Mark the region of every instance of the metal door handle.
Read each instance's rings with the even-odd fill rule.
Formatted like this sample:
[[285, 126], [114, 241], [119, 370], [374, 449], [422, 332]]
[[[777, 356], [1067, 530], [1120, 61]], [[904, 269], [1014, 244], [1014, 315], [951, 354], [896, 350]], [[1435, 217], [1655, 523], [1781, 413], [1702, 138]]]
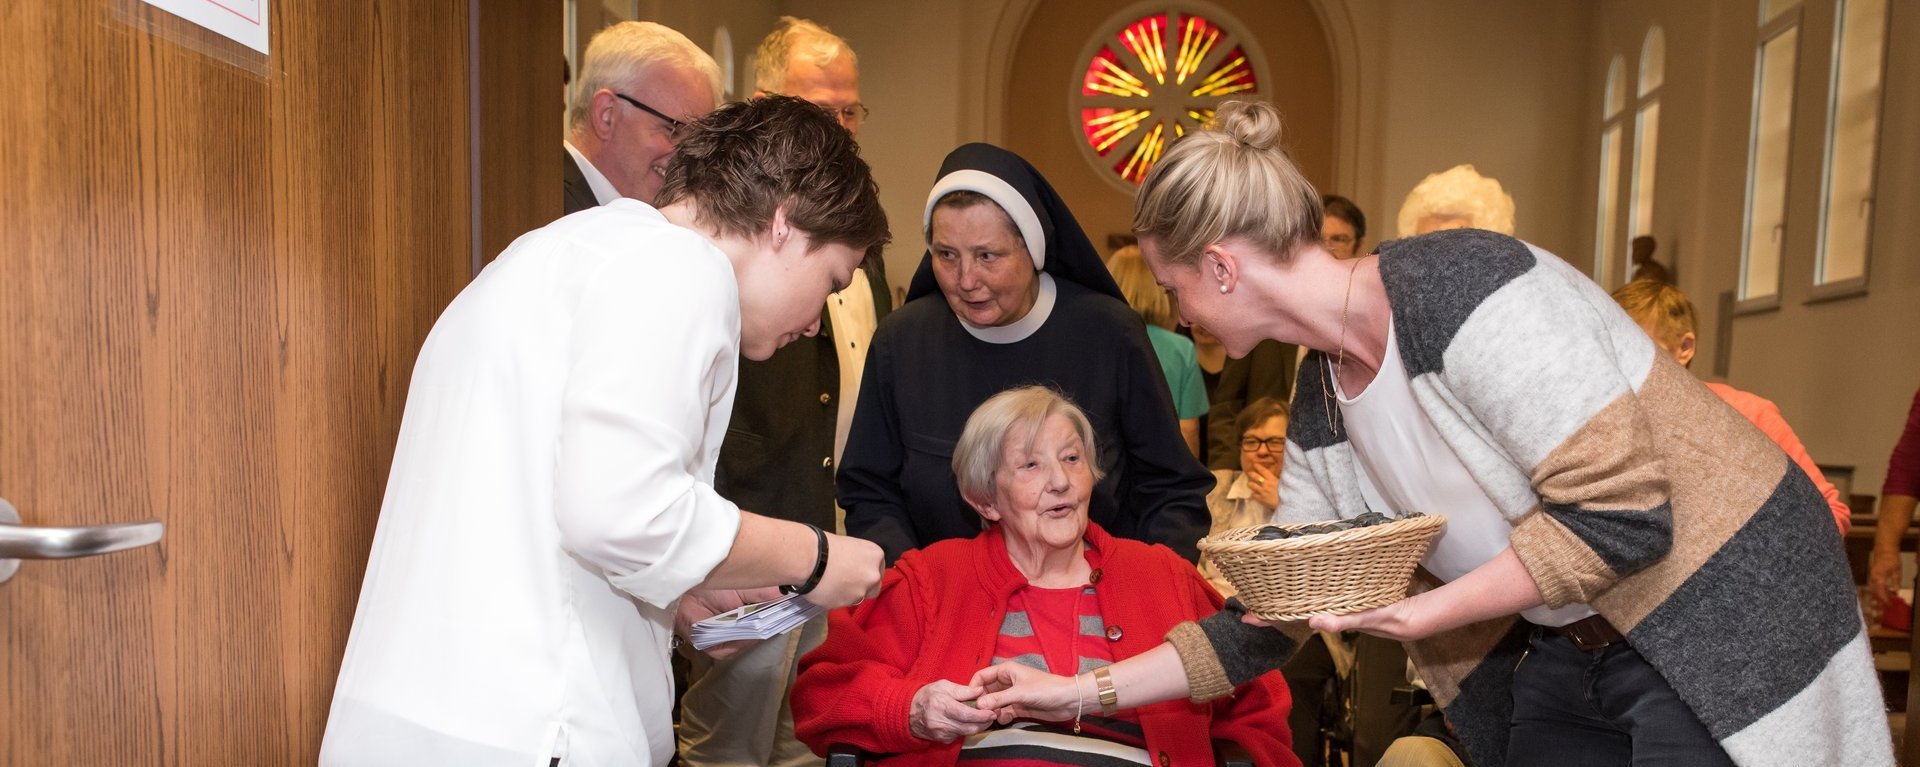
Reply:
[[17, 570], [22, 559], [62, 559], [99, 555], [148, 545], [163, 539], [164, 523], [154, 520], [136, 523], [81, 527], [31, 527], [19, 525], [20, 517], [11, 503], [0, 497], [0, 583], [7, 581]]

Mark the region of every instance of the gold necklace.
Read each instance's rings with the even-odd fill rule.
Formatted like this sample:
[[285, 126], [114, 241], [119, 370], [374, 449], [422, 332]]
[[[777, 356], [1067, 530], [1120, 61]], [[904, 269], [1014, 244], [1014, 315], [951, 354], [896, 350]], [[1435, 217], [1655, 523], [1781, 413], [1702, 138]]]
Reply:
[[[1357, 269], [1363, 259], [1355, 259], [1349, 271], [1349, 279], [1347, 283], [1342, 307], [1339, 342], [1336, 365], [1331, 375], [1336, 376], [1344, 370], [1344, 348], [1348, 321], [1352, 286]], [[1325, 377], [1322, 378], [1323, 396], [1326, 401], [1327, 420], [1330, 432], [1337, 437], [1339, 433], [1337, 418], [1338, 404]]]

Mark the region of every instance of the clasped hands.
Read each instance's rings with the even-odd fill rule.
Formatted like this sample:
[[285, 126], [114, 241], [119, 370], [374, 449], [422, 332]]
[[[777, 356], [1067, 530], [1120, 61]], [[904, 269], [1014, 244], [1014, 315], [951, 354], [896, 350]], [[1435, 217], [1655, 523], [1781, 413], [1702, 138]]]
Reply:
[[[933, 682], [916, 693], [910, 717], [914, 736], [943, 743], [982, 731], [997, 723], [1004, 724], [1017, 719], [1068, 721], [1089, 712], [1101, 711], [1091, 684], [1078, 678], [1053, 675], [1015, 662], [1004, 662], [978, 671], [965, 686], [946, 681]], [[1444, 627], [1429, 598], [1421, 595], [1380, 608], [1347, 615], [1318, 615], [1306, 623], [1286, 627], [1290, 634], [1308, 629], [1328, 631], [1358, 630], [1387, 638], [1405, 640], [1420, 639]], [[1242, 621], [1259, 626], [1281, 627], [1247, 613]]]
[[1079, 700], [1075, 691], [1075, 678], [1058, 676], [1010, 661], [979, 670], [966, 685], [940, 679], [925, 685], [915, 695], [910, 706], [909, 723], [913, 737], [933, 742], [946, 743], [982, 732], [997, 724], [1005, 724], [1021, 718], [1048, 721], [1066, 721], [1074, 718]]

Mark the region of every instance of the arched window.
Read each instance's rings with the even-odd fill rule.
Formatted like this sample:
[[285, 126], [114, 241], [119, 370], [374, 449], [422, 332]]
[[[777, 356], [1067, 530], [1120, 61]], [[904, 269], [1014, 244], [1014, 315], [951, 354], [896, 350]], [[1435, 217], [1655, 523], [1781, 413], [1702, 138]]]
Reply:
[[1603, 107], [1600, 134], [1599, 178], [1593, 270], [1594, 279], [1604, 286], [1613, 287], [1612, 277], [1616, 272], [1611, 266], [1622, 251], [1618, 239], [1622, 147], [1624, 131], [1623, 119], [1627, 98], [1623, 56], [1615, 55], [1609, 65], [1603, 95]]
[[[1639, 64], [1635, 122], [1633, 171], [1628, 229], [1634, 237], [1653, 234], [1653, 222], [1656, 160], [1659, 131], [1660, 96], [1664, 78], [1664, 35], [1661, 27], [1655, 26], [1648, 31], [1643, 43]], [[1623, 280], [1630, 275], [1632, 263], [1624, 263]]]
[[1238, 22], [1213, 9], [1170, 3], [1146, 12], [1123, 12], [1101, 26], [1080, 57], [1076, 85], [1070, 97], [1083, 155], [1096, 166], [1102, 176], [1131, 193], [1172, 141], [1211, 119], [1217, 105], [1229, 99], [1257, 96], [1266, 82], [1264, 57]]

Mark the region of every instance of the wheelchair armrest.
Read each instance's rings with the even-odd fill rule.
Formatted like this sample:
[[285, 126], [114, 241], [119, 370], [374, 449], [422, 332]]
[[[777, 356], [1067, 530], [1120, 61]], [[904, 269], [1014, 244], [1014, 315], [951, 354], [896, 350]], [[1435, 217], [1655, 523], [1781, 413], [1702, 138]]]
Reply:
[[863, 767], [869, 755], [865, 752], [855, 747], [840, 744], [836, 744], [829, 747], [826, 759], [826, 767]]
[[1237, 743], [1225, 740], [1213, 740], [1213, 746], [1218, 767], [1255, 767], [1255, 763], [1249, 753]]

